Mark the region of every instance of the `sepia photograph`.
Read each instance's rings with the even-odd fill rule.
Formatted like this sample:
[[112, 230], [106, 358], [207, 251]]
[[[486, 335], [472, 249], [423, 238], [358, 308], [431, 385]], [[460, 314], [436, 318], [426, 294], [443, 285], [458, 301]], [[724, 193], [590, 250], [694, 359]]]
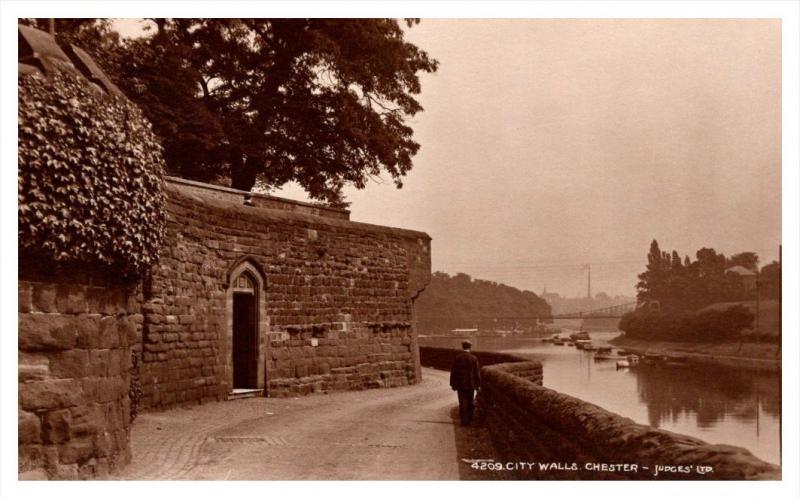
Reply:
[[[716, 2], [715, 15], [640, 15], [636, 8], [595, 15], [577, 8], [548, 15], [501, 15], [461, 1], [430, 15], [403, 17], [322, 8], [270, 9], [270, 2], [257, 2], [207, 17], [161, 17], [145, 5], [111, 17], [91, 4], [70, 15], [38, 8], [3, 9], [3, 40], [17, 27], [16, 85], [6, 70], [11, 52], [4, 49], [3, 153], [17, 160], [16, 224], [5, 208], [6, 259], [16, 259], [16, 292], [9, 290], [3, 373], [5, 446], [4, 479], [18, 494], [39, 481], [163, 482], [272, 481], [528, 481], [526, 495], [577, 481], [768, 481], [797, 490], [797, 211], [797, 168], [796, 119], [797, 66], [797, 2], [774, 2], [761, 13], [725, 16], [725, 2]], [[181, 4], [180, 15], [208, 15], [204, 10]], [[394, 8], [388, 14], [424, 14], [424, 8]]]

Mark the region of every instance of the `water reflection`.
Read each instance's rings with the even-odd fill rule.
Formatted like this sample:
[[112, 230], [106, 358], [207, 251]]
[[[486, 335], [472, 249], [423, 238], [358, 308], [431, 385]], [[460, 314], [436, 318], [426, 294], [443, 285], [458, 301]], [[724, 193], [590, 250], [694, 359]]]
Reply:
[[[723, 368], [690, 366], [674, 367], [641, 367], [629, 370], [617, 370], [615, 362], [595, 362], [591, 354], [566, 346], [557, 346], [528, 338], [497, 338], [479, 337], [472, 339], [476, 350], [507, 352], [543, 361], [544, 369], [544, 382], [546, 386], [596, 404], [640, 423], [698, 437], [712, 443], [724, 443], [742, 446], [766, 461], [780, 464], [780, 380], [778, 374], [743, 372]], [[420, 345], [448, 347], [459, 347], [460, 338], [420, 338]], [[591, 333], [595, 343], [610, 340], [616, 333]]]
[[728, 416], [744, 422], [753, 422], [763, 414], [780, 417], [780, 394], [776, 375], [762, 375], [725, 369], [686, 367], [666, 368], [650, 367], [636, 369], [627, 374], [635, 376], [637, 392], [641, 401], [647, 404], [649, 424], [658, 428], [664, 421], [674, 421], [687, 414], [695, 414], [697, 426], [702, 429], [712, 428]]

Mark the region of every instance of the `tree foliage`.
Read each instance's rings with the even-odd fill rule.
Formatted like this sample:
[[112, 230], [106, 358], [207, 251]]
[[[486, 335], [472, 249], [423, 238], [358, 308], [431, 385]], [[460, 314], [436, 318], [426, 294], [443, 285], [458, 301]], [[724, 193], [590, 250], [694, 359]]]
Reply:
[[[648, 307], [644, 307], [623, 317], [618, 327], [632, 337], [691, 340], [722, 340], [738, 335], [742, 329], [751, 326], [754, 314], [744, 307], [736, 306], [721, 310], [698, 310], [715, 303], [774, 299], [779, 296], [780, 276], [780, 263], [774, 262], [758, 270], [759, 257], [755, 252], [742, 252], [728, 257], [712, 248], [702, 248], [696, 252], [694, 262], [687, 256], [682, 260], [677, 251], [662, 251], [657, 241], [653, 240], [650, 245], [646, 270], [638, 276], [637, 294], [640, 303], [659, 302], [659, 311], [654, 312]], [[738, 273], [727, 271], [735, 266], [740, 266], [757, 273], [752, 276], [753, 281], [749, 284]]]
[[665, 311], [692, 311], [717, 302], [726, 301], [737, 301], [755, 299], [755, 287], [746, 285], [740, 275], [726, 271], [734, 266], [742, 266], [758, 273], [758, 256], [752, 252], [744, 252], [728, 257], [712, 248], [702, 248], [695, 253], [695, 260], [691, 261], [688, 255], [682, 260], [677, 251], [662, 251], [657, 241], [652, 240], [648, 254], [648, 262], [645, 271], [639, 275], [637, 286], [637, 296], [639, 301], [658, 301]]
[[742, 330], [752, 326], [755, 314], [743, 306], [732, 306], [721, 310], [711, 309], [693, 313], [634, 312], [624, 315], [619, 324], [619, 329], [625, 331], [627, 337], [638, 339], [698, 342], [719, 342], [739, 338]]
[[[69, 32], [62, 36], [78, 38], [90, 31], [100, 32], [102, 42], [84, 48], [99, 59], [114, 80], [143, 110], [163, 142], [168, 169], [172, 174], [205, 182], [228, 178], [234, 188], [249, 190], [257, 183], [268, 190], [296, 180], [314, 198], [341, 205], [343, 187], [348, 184], [362, 189], [371, 178], [387, 172], [399, 188], [419, 148], [406, 121], [423, 110], [416, 97], [421, 91], [419, 75], [436, 71], [438, 63], [424, 51], [406, 41], [399, 21], [390, 19], [153, 19], [149, 36], [115, 42], [101, 20], [59, 20], [58, 30]], [[419, 21], [409, 19], [405, 25], [410, 28]]]
[[538, 317], [549, 317], [551, 313], [550, 306], [533, 292], [486, 280], [474, 279], [465, 273], [459, 273], [452, 277], [446, 273], [434, 271], [431, 282], [415, 303], [415, 308], [420, 330], [424, 333], [445, 333], [456, 328], [486, 328], [509, 329], [516, 328], [527, 330], [536, 325]]

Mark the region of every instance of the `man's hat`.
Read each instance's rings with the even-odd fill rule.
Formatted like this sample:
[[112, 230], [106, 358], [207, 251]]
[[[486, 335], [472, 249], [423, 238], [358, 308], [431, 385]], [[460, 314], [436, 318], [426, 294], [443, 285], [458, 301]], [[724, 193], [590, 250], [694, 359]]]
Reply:
[[472, 342], [468, 340], [463, 340], [461, 344], [463, 349], [468, 349], [472, 347]]

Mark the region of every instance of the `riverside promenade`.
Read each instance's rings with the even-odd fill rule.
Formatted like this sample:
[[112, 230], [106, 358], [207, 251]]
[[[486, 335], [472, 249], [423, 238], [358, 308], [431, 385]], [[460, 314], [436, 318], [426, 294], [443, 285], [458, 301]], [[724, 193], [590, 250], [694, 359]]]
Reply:
[[321, 394], [297, 398], [253, 398], [142, 414], [133, 423], [131, 435], [132, 463], [111, 479], [158, 480], [433, 480], [492, 479], [497, 477], [470, 468], [466, 458], [494, 458], [486, 429], [459, 426], [457, 422], [457, 398], [449, 388], [447, 372], [423, 368], [423, 381], [417, 385], [387, 389]]

